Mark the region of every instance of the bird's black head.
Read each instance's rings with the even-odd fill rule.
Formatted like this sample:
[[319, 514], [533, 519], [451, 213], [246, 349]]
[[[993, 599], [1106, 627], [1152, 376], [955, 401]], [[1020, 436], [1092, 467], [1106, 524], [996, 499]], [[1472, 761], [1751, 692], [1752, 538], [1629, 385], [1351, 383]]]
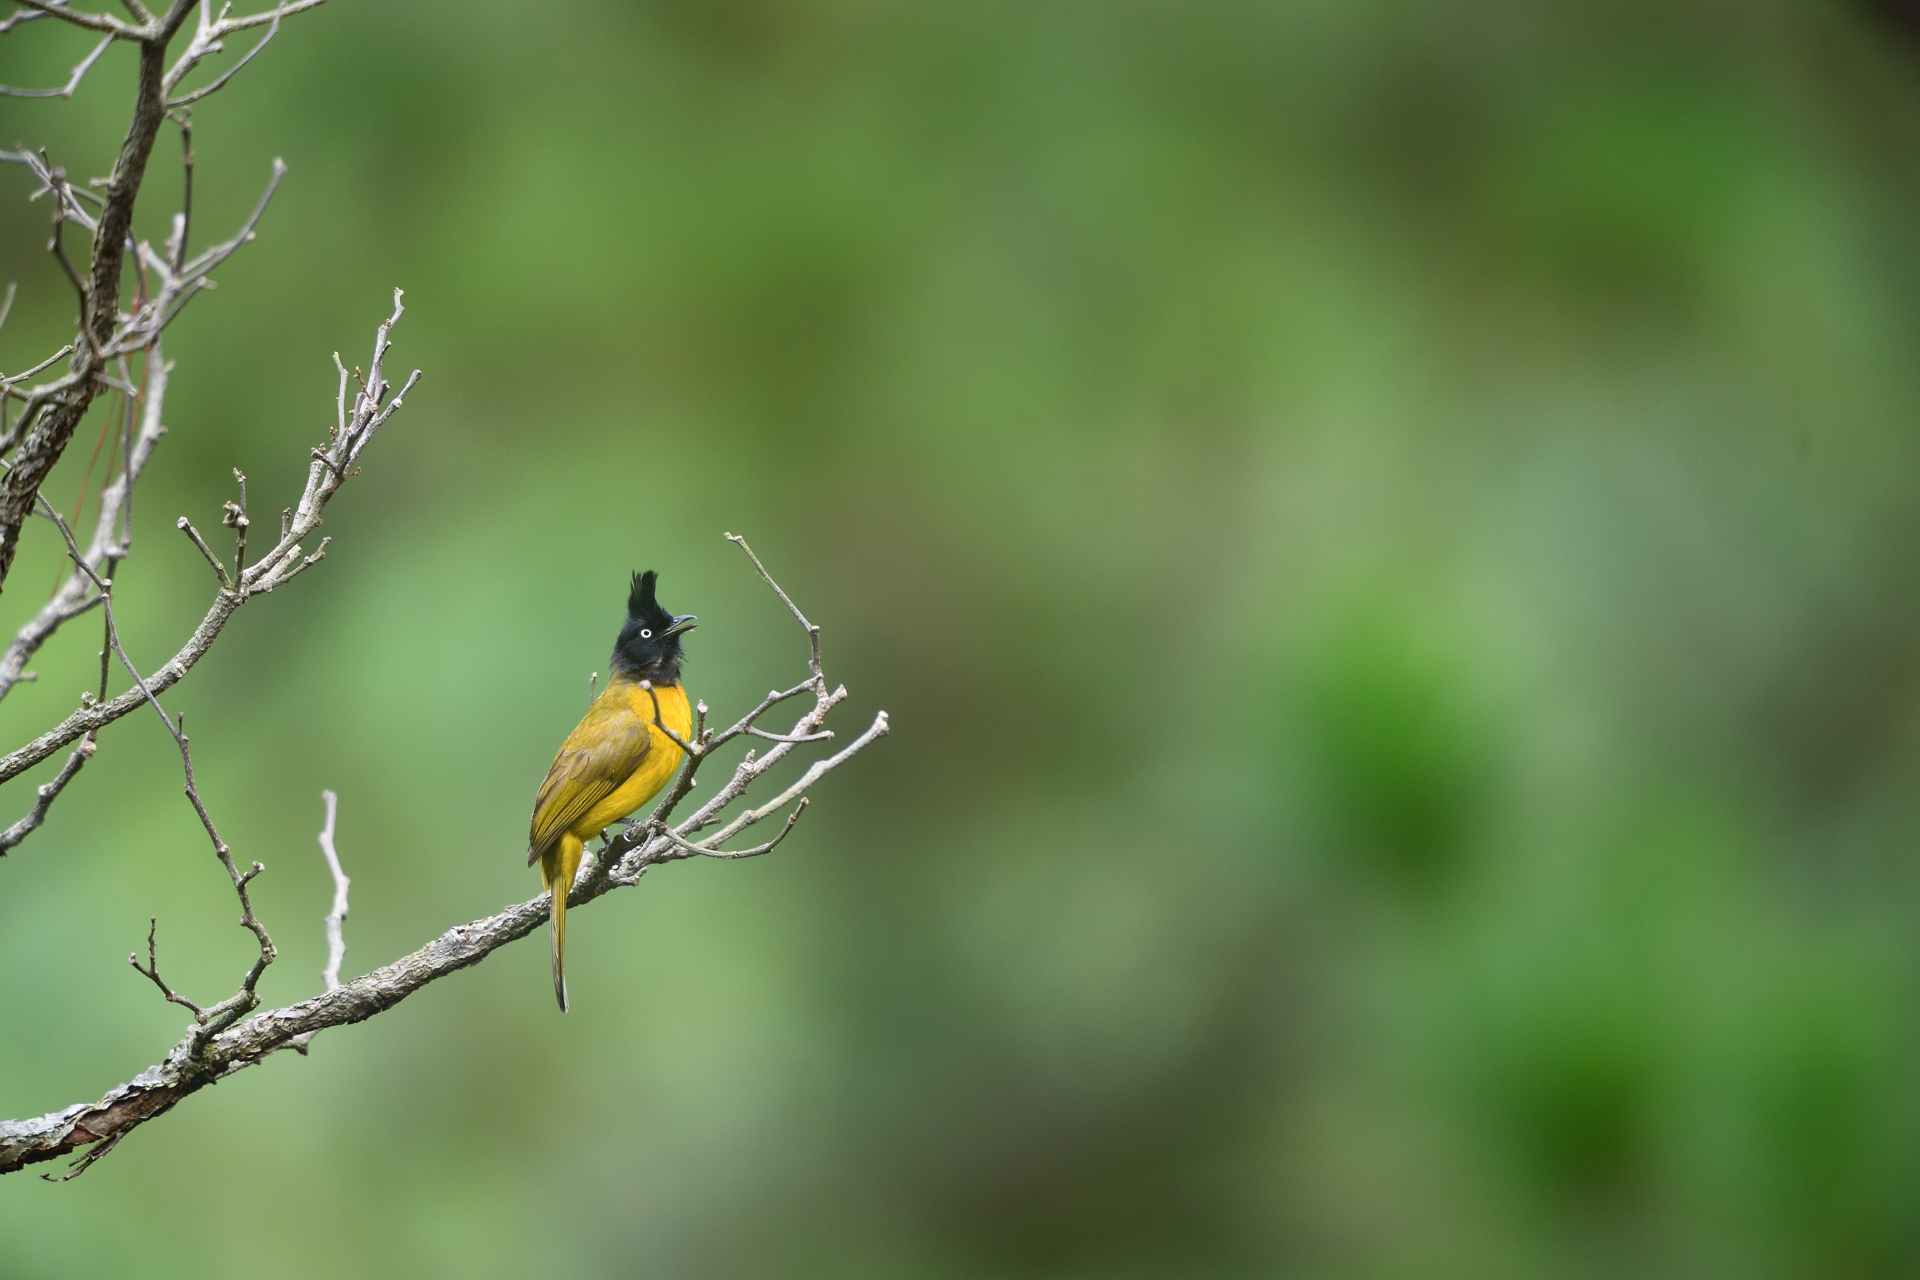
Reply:
[[658, 685], [674, 684], [679, 680], [682, 660], [681, 637], [698, 623], [694, 615], [673, 615], [658, 604], [655, 594], [657, 574], [650, 570], [633, 576], [628, 603], [628, 617], [616, 640], [611, 661], [614, 672], [633, 680], [647, 679]]

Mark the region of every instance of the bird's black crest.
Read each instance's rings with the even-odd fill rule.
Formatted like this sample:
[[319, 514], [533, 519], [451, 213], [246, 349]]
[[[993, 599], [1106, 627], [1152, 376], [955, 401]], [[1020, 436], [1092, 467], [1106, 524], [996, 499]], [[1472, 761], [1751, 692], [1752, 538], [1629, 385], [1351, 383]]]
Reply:
[[[628, 616], [616, 639], [612, 661], [615, 670], [632, 679], [650, 679], [661, 685], [677, 682], [681, 660], [681, 635], [694, 621], [691, 617], [680, 619], [660, 605], [656, 597], [657, 573], [650, 570], [632, 575], [628, 606]], [[675, 623], [684, 623], [676, 630]]]
[[648, 570], [643, 573], [635, 573], [632, 578], [628, 605], [629, 617], [636, 619], [650, 619], [661, 611], [655, 597], [657, 574], [655, 570]]

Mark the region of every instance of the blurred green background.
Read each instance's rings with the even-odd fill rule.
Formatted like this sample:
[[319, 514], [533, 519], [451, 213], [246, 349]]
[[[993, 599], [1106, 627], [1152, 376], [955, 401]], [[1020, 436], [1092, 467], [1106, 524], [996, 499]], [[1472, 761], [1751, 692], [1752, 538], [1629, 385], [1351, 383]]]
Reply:
[[[207, 569], [171, 522], [215, 525], [239, 465], [261, 511], [291, 501], [332, 412], [334, 349], [359, 364], [396, 283], [409, 291], [393, 361], [426, 377], [330, 512], [331, 556], [293, 588], [250, 604], [168, 703], [187, 716], [203, 791], [240, 855], [267, 863], [256, 898], [283, 951], [262, 990], [277, 1005], [318, 988], [329, 883], [314, 842], [323, 786], [338, 790], [354, 974], [535, 890], [521, 839], [533, 790], [607, 656], [629, 570], [657, 566], [669, 607], [700, 612], [688, 683], [723, 715], [799, 675], [802, 644], [721, 532], [742, 530], [823, 627], [843, 735], [886, 707], [895, 735], [821, 786], [810, 818], [772, 859], [670, 867], [575, 919], [572, 1016], [555, 1015], [538, 939], [191, 1099], [67, 1188], [18, 1174], [0, 1186], [0, 1275], [1618, 1276], [1871, 1276], [1920, 1268], [1915, 830], [1920, 830], [1920, 47], [1891, 3], [893, 5], [850, 0], [512, 5], [335, 3], [301, 18], [195, 119], [197, 243], [237, 226], [278, 154], [292, 169], [258, 236], [168, 338], [178, 368], [118, 596], [131, 652], [149, 666], [172, 652], [211, 598]], [[163, 971], [200, 998], [230, 992], [250, 954], [158, 723], [139, 715], [114, 726], [45, 829], [0, 865], [0, 1114], [22, 1117], [95, 1096], [161, 1056], [182, 1021], [122, 960], [157, 914]], [[72, 305], [23, 170], [0, 168], [0, 277], [21, 283], [0, 366], [25, 368], [64, 339]], [[0, 143], [41, 143], [76, 176], [104, 173], [125, 124], [134, 59], [114, 48], [72, 103], [0, 101]], [[59, 719], [91, 681], [97, 631], [76, 625], [0, 709], [8, 745]], [[0, 39], [0, 81], [57, 84], [88, 41], [45, 21]], [[36, 521], [0, 609], [10, 632], [61, 572], [52, 530]], [[177, 137], [165, 134], [138, 213], [158, 240], [179, 192]], [[85, 502], [99, 410], [47, 490], [66, 509]], [[10, 821], [57, 759], [0, 795]]]

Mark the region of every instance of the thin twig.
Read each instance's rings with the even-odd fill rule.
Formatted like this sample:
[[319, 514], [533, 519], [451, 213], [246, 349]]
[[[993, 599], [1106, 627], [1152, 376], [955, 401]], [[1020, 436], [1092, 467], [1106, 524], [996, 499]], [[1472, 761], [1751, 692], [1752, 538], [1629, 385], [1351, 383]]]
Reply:
[[707, 843], [688, 841], [670, 829], [662, 827], [659, 832], [678, 852], [677, 856], [699, 856], [725, 860], [736, 860], [762, 856], [773, 851], [786, 837], [810, 803], [809, 798], [802, 796], [776, 836], [760, 845], [738, 850], [724, 850]]
[[771, 691], [743, 717], [734, 724], [714, 737], [712, 745], [717, 747], [736, 737], [748, 733], [759, 716], [779, 704], [813, 690], [814, 684], [810, 679], [788, 689]]
[[233, 474], [239, 487], [239, 498], [237, 502], [227, 502], [223, 509], [222, 525], [235, 529], [235, 550], [233, 580], [239, 582], [245, 570], [247, 538], [250, 521], [247, 511], [247, 476], [240, 470], [234, 467]]
[[695, 754], [695, 748], [664, 722], [661, 715], [661, 706], [658, 693], [650, 680], [642, 679], [639, 686], [647, 692], [651, 700], [654, 713], [653, 725], [657, 728], [689, 757]]
[[68, 79], [62, 86], [50, 89], [24, 89], [0, 85], [0, 96], [9, 96], [23, 98], [71, 98], [85, 75], [118, 37], [110, 34], [103, 37], [85, 57], [75, 66]]
[[343, 927], [349, 908], [349, 879], [344, 872], [335, 845], [335, 826], [338, 796], [331, 790], [322, 790], [326, 819], [317, 839], [334, 883], [334, 896], [325, 922], [329, 956], [323, 971], [324, 990], [331, 992], [340, 988], [340, 971], [346, 952]]
[[869, 728], [839, 753], [815, 762], [788, 788], [761, 806], [748, 809], [722, 827], [713, 838], [714, 843], [722, 842], [746, 827], [757, 823], [769, 814], [783, 808], [804, 794], [823, 776], [863, 749], [874, 740], [890, 732], [890, 723], [886, 711], [877, 712]]
[[176, 215], [167, 257], [175, 276], [181, 272], [188, 244], [191, 224], [194, 166], [190, 118], [185, 113], [176, 117], [181, 136], [183, 179], [181, 209]]
[[204, 1024], [207, 1015], [200, 1005], [176, 993], [160, 976], [157, 969], [156, 946], [157, 917], [150, 917], [149, 935], [147, 940], [148, 960], [144, 969], [140, 964], [136, 953], [129, 953], [128, 960], [130, 966], [147, 978], [155, 985], [167, 1001], [181, 1006], [191, 1011], [197, 1023]]
[[[99, 670], [95, 700], [97, 702], [105, 699], [108, 686], [113, 635], [113, 625], [110, 614], [103, 608], [103, 634], [100, 648], [98, 652]], [[104, 606], [110, 597], [104, 591], [95, 597]]]
[[52, 206], [52, 229], [48, 248], [64, 271], [75, 291], [81, 337], [97, 363], [99, 359], [99, 345], [88, 323], [90, 296], [88, 289], [65, 251], [63, 231], [66, 220], [66, 202], [57, 199]]
[[170, 101], [169, 106], [184, 106], [198, 101], [221, 89], [245, 65], [263, 49], [285, 17], [317, 6], [322, 0], [305, 0], [301, 2], [284, 4], [260, 13], [234, 18], [225, 17], [225, 6], [218, 21], [213, 17], [208, 4], [202, 3], [199, 21], [186, 49], [165, 75], [162, 82], [165, 93], [171, 95], [185, 77], [206, 57], [223, 50], [225, 36], [266, 23], [270, 28], [267, 37], [259, 42], [232, 67], [204, 88]]
[[349, 380], [349, 372], [342, 360], [338, 351], [332, 354], [339, 376], [336, 408], [336, 436], [344, 436], [347, 430], [347, 391]]
[[254, 207], [236, 234], [227, 240], [210, 247], [183, 264], [178, 273], [182, 280], [189, 280], [206, 275], [233, 255], [239, 248], [255, 239], [258, 226], [288, 170], [285, 161], [276, 156], [271, 165], [269, 179]]
[[232, 590], [233, 583], [225, 567], [197, 529], [186, 516], [182, 515], [176, 521], [176, 527], [183, 531], [211, 566], [223, 590]]
[[177, 110], [194, 104], [225, 87], [244, 67], [260, 54], [278, 32], [281, 15], [277, 10], [271, 16], [271, 22], [265, 35], [224, 72], [201, 88], [190, 93], [169, 99], [167, 105], [170, 110]]
[[55, 800], [93, 755], [96, 749], [94, 736], [88, 735], [82, 739], [54, 778], [37, 788], [35, 803], [27, 814], [0, 833], [0, 857], [19, 844], [43, 823]]
[[326, 2], [326, 0], [290, 0], [268, 11], [226, 19], [218, 24], [222, 34], [246, 29], [312, 9]]
[[[0, 21], [0, 35], [4, 35], [15, 26], [42, 19], [48, 16], [44, 11], [23, 7]], [[58, 7], [66, 3], [66, 0], [48, 0], [53, 7]]]
[[800, 736], [786, 735], [762, 729], [756, 726], [750, 726], [746, 731], [749, 735], [775, 742], [798, 743], [824, 741], [832, 740], [835, 736], [831, 730], [823, 730]]
[[106, 32], [123, 39], [141, 39], [145, 33], [141, 28], [130, 26], [122, 20], [109, 15], [76, 10], [66, 6], [63, 0], [17, 0], [20, 4], [47, 17], [57, 18], [74, 25], [97, 31]]
[[771, 575], [744, 537], [728, 532], [725, 536], [727, 540], [738, 545], [747, 556], [759, 574], [774, 591], [808, 635], [810, 650], [809, 670], [816, 679], [821, 678], [820, 629], [812, 623]]
[[15, 375], [7, 376], [0, 376], [0, 390], [17, 395], [21, 394], [13, 389], [21, 382], [34, 376], [72, 353], [74, 349], [73, 344], [66, 344], [37, 364]]
[[277, 949], [266, 929], [255, 914], [249, 891], [250, 882], [266, 869], [256, 860], [243, 872], [234, 860], [231, 848], [220, 835], [199, 793], [190, 751], [190, 741], [182, 725], [172, 723], [156, 699], [149, 698], [155, 710], [174, 737], [182, 759], [185, 794], [207, 832], [216, 857], [229, 878], [242, 910], [240, 924], [256, 938], [257, 952], [237, 992], [207, 1010], [206, 1021], [190, 1035], [190, 1054], [198, 1054], [210, 1036], [239, 1020], [259, 1005], [256, 990], [261, 976], [277, 957]]

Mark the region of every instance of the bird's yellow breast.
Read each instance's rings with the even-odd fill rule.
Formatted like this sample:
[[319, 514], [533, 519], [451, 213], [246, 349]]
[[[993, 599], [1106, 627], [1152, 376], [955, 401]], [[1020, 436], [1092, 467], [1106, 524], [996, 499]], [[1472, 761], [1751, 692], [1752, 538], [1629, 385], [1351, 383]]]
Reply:
[[676, 684], [654, 688], [651, 693], [636, 683], [618, 682], [600, 696], [605, 700], [622, 699], [626, 710], [646, 722], [651, 742], [636, 771], [570, 828], [571, 834], [582, 840], [593, 840], [607, 825], [633, 814], [657, 794], [677, 772], [685, 757], [682, 750], [655, 722], [655, 695], [658, 699], [658, 720], [684, 741], [691, 741], [693, 722], [692, 708], [683, 686]]

